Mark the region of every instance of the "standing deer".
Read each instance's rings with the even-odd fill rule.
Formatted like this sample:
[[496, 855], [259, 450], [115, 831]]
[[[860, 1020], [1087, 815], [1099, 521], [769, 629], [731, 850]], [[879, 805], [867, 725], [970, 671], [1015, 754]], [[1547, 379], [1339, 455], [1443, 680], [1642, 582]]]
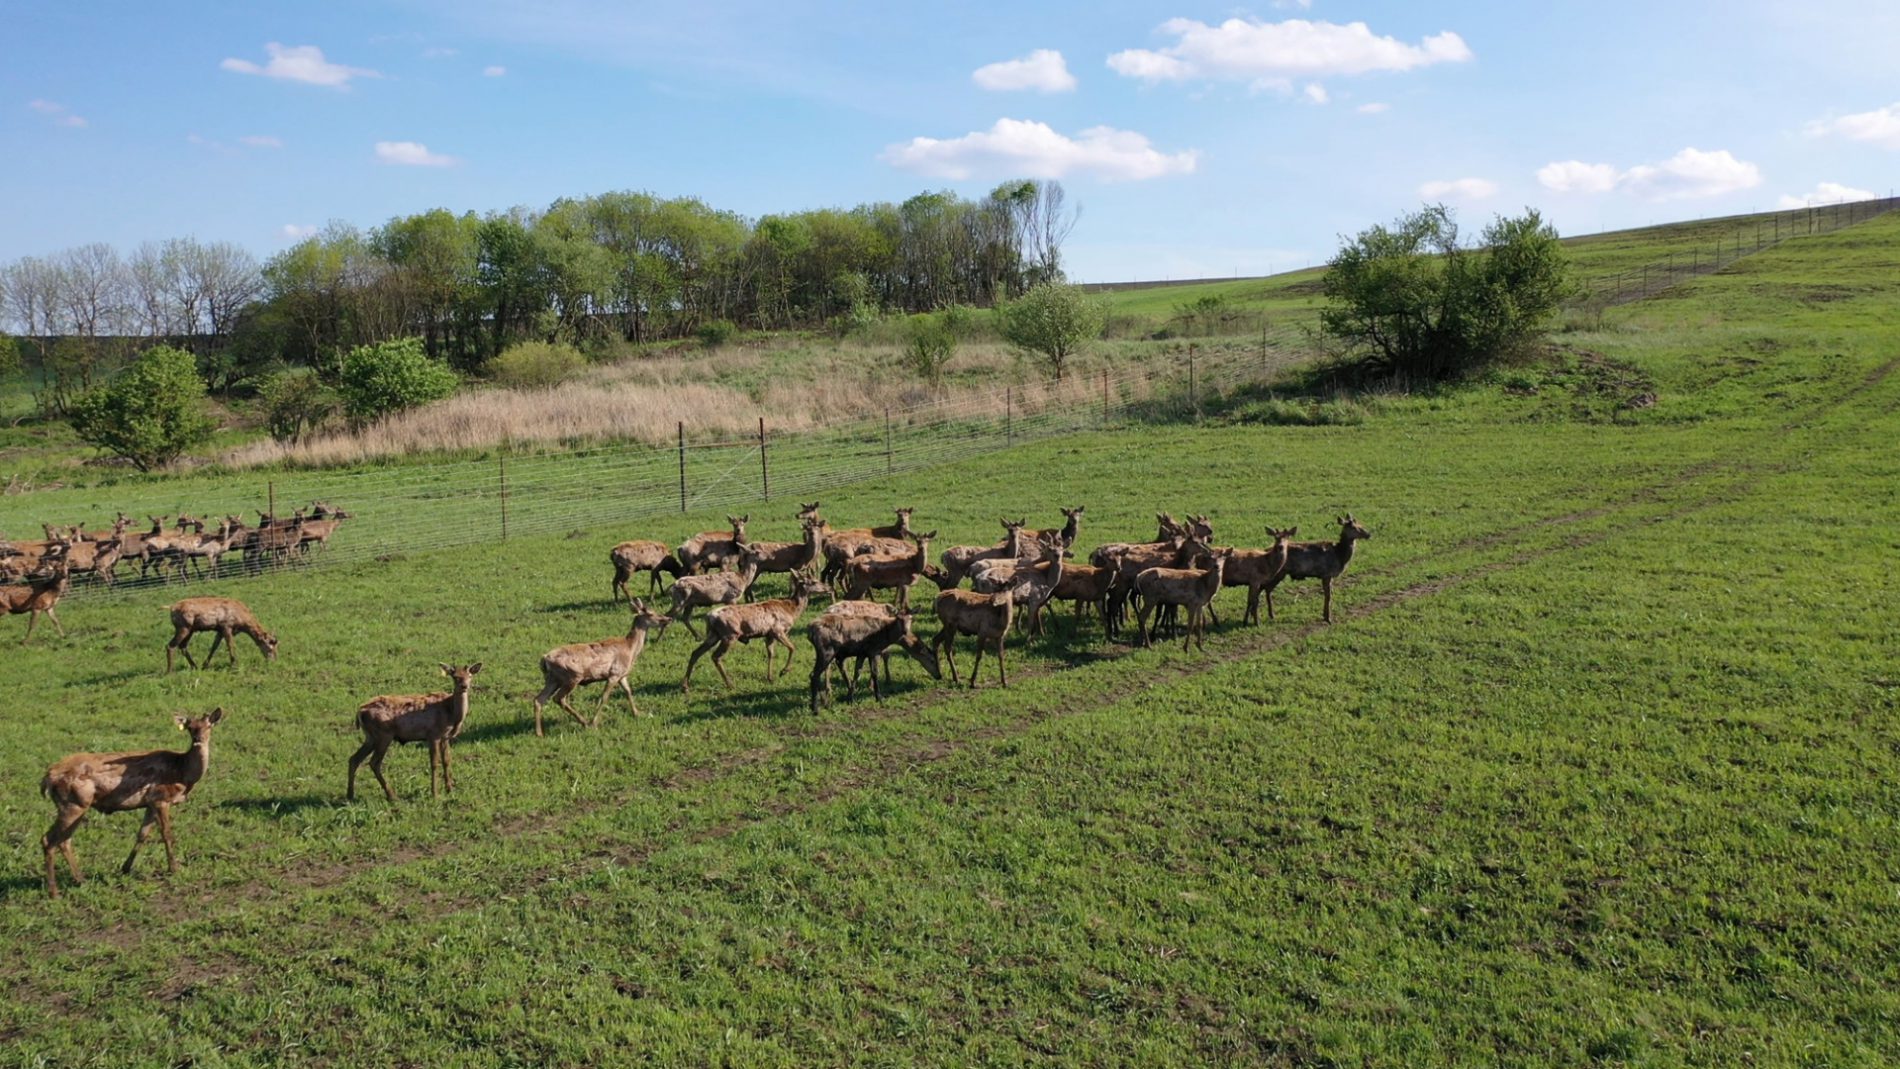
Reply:
[[444, 793], [453, 793], [450, 769], [450, 743], [460, 734], [468, 713], [472, 677], [483, 669], [481, 661], [460, 668], [439, 663], [440, 672], [452, 680], [452, 691], [415, 695], [386, 695], [374, 697], [359, 708], [356, 718], [365, 740], [348, 762], [347, 798], [355, 800], [354, 785], [359, 766], [367, 757], [373, 774], [384, 790], [391, 805], [398, 802], [381, 769], [391, 743], [428, 743], [430, 751], [431, 798], [437, 797], [436, 772], [439, 763]]
[[69, 590], [69, 567], [63, 555], [55, 555], [46, 578], [32, 579], [26, 586], [0, 586], [0, 606], [8, 615], [29, 614], [29, 620], [21, 645], [29, 641], [39, 614], [45, 614], [64, 638], [64, 630], [54, 611], [58, 602]]
[[[934, 650], [926, 646], [912, 633], [912, 614], [874, 603], [840, 602], [831, 607], [808, 627], [807, 634], [814, 651], [814, 663], [809, 682], [810, 708], [814, 716], [818, 712], [821, 690], [827, 703], [831, 700], [831, 670], [835, 665], [842, 671], [843, 660], [856, 657], [860, 670], [866, 660], [885, 656], [891, 646], [898, 646], [917, 660], [934, 680], [941, 678], [938, 658]], [[881, 701], [883, 697], [874, 664], [871, 674], [872, 692]], [[850, 679], [849, 696], [855, 698], [856, 673]]]
[[1351, 561], [1356, 540], [1371, 538], [1371, 533], [1348, 514], [1335, 520], [1342, 526], [1338, 542], [1316, 541], [1290, 544], [1288, 551], [1286, 566], [1277, 577], [1267, 583], [1264, 589], [1270, 618], [1272, 614], [1272, 591], [1283, 579], [1321, 579], [1324, 596], [1323, 619], [1330, 624], [1330, 606], [1333, 581], [1341, 576]]
[[[1242, 624], [1257, 624], [1262, 591], [1275, 581], [1285, 569], [1292, 539], [1297, 533], [1297, 528], [1279, 530], [1269, 527], [1265, 530], [1275, 541], [1268, 549], [1236, 549], [1223, 574], [1223, 586], [1228, 587], [1245, 587], [1248, 591], [1248, 601]], [[1271, 602], [1268, 598], [1268, 619], [1273, 619]]]
[[616, 597], [631, 600], [632, 596], [626, 582], [637, 572], [646, 572], [649, 576], [649, 594], [665, 591], [659, 576], [662, 571], [678, 579], [686, 571], [671, 549], [661, 542], [650, 540], [633, 540], [619, 543], [610, 552], [610, 561], [615, 568], [612, 590]]
[[737, 644], [757, 639], [765, 639], [767, 680], [772, 681], [773, 644], [782, 645], [787, 651], [780, 677], [791, 667], [794, 646], [787, 634], [808, 606], [812, 596], [827, 592], [825, 584], [807, 573], [793, 573], [793, 597], [740, 605], [727, 605], [711, 610], [706, 617], [706, 635], [701, 644], [690, 654], [682, 686], [682, 693], [690, 693], [690, 682], [698, 660], [710, 650], [713, 663], [729, 689], [732, 683], [722, 664], [725, 655]]
[[939, 557], [949, 586], [953, 587], [959, 584], [975, 565], [983, 561], [996, 559], [1015, 560], [1025, 553], [1031, 540], [1025, 537], [1024, 520], [1012, 521], [1005, 519], [1001, 521], [1006, 533], [1004, 540], [998, 544], [986, 546], [956, 546], [945, 550]]
[[791, 574], [801, 571], [815, 571], [817, 564], [822, 558], [827, 538], [827, 523], [821, 518], [801, 514], [803, 541], [795, 542], [762, 541], [753, 543], [758, 553], [760, 574]]
[[1212, 553], [1203, 543], [1195, 543], [1194, 548], [1201, 553], [1211, 555], [1211, 561], [1204, 569], [1150, 568], [1137, 576], [1135, 585], [1143, 600], [1138, 613], [1138, 624], [1143, 646], [1152, 646], [1147, 617], [1159, 606], [1172, 605], [1187, 609], [1188, 619], [1183, 648], [1185, 653], [1190, 641], [1194, 641], [1198, 649], [1204, 650], [1205, 612], [1221, 587], [1223, 570], [1234, 555], [1232, 549]]
[[1004, 654], [1004, 642], [1014, 618], [1016, 594], [1013, 588], [994, 594], [980, 594], [959, 589], [948, 589], [939, 593], [934, 609], [943, 627], [931, 644], [949, 666], [954, 684], [960, 682], [954, 659], [954, 639], [959, 635], [972, 635], [976, 642], [976, 655], [971, 670], [970, 690], [977, 688], [977, 673], [985, 643], [994, 642], [1001, 686], [1007, 687], [1007, 675]]
[[[628, 634], [623, 638], [559, 646], [544, 655], [539, 664], [545, 685], [533, 701], [536, 736], [543, 735], [543, 708], [551, 699], [584, 727], [598, 727], [607, 699], [617, 685], [625, 692], [633, 715], [639, 716], [629, 678], [648, 640], [650, 630], [657, 639], [673, 619], [649, 607], [642, 599], [629, 599], [633, 617]], [[606, 683], [594, 719], [590, 724], [566, 700], [579, 686], [596, 682]]]
[[938, 533], [934, 531], [921, 534], [912, 534], [908, 537], [915, 543], [914, 551], [898, 554], [859, 555], [847, 562], [844, 571], [847, 587], [844, 597], [848, 600], [863, 600], [870, 597], [874, 590], [894, 588], [899, 609], [908, 609], [908, 590], [928, 565], [928, 546]]
[[261, 625], [251, 610], [239, 600], [222, 597], [196, 597], [182, 600], [169, 607], [175, 634], [167, 645], [167, 675], [173, 671], [175, 653], [183, 653], [190, 668], [203, 667], [194, 661], [187, 647], [192, 637], [199, 632], [214, 632], [215, 636], [204, 663], [208, 663], [221, 641], [225, 645], [231, 664], [235, 666], [234, 636], [238, 633], [246, 634], [253, 640], [266, 660], [275, 660], [279, 640]]
[[89, 810], [108, 813], [141, 808], [147, 811], [121, 873], [130, 874], [140, 848], [157, 826], [165, 844], [169, 872], [176, 874], [178, 863], [170, 815], [170, 807], [183, 801], [207, 771], [211, 730], [226, 714], [218, 707], [204, 717], [174, 716], [175, 725], [190, 735], [191, 743], [183, 753], [164, 750], [97, 754], [79, 753], [63, 758], [48, 769], [40, 785], [42, 795], [51, 799], [57, 807], [56, 820], [42, 839], [47, 893], [56, 899], [59, 895], [55, 874], [55, 851], [63, 852], [73, 883], [84, 882], [70, 838]]
[[677, 547], [676, 556], [685, 575], [695, 575], [723, 567], [729, 561], [738, 557], [740, 547], [745, 541], [749, 515], [727, 518], [732, 530], [700, 532]]
[[696, 640], [701, 637], [690, 621], [692, 608], [732, 604], [739, 602], [758, 574], [758, 558], [754, 545], [748, 544], [741, 547], [739, 555], [740, 568], [739, 572], [721, 572], [704, 575], [690, 575], [680, 578], [671, 588], [670, 593], [673, 600], [669, 615], [683, 624]]
[[[896, 508], [895, 513], [897, 523], [867, 528], [856, 528], [829, 532], [824, 549], [826, 564], [819, 578], [833, 585], [840, 582], [844, 567], [851, 558], [865, 551], [867, 546], [881, 539], [902, 541], [911, 533], [910, 522], [915, 508]], [[899, 546], [900, 551], [909, 547]]]
[[1084, 505], [1073, 508], [1062, 507], [1060, 511], [1064, 514], [1066, 521], [1062, 528], [1054, 530], [1043, 530], [1027, 529], [1023, 532], [1026, 539], [1038, 540], [1046, 536], [1056, 538], [1065, 549], [1071, 548], [1079, 535], [1079, 520], [1085, 509]]

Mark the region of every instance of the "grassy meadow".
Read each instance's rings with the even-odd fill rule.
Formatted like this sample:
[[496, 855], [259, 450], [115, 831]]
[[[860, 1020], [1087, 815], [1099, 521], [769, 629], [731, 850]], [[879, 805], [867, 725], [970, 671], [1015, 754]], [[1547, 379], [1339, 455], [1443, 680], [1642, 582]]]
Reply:
[[[1900, 449], [1900, 218], [1891, 217], [1790, 243], [1556, 337], [1553, 356], [1459, 391], [1369, 398], [1353, 425], [1289, 426], [1258, 418], [1261, 396], [1229, 397], [1200, 424], [1125, 425], [824, 490], [823, 510], [836, 526], [882, 522], [902, 504], [945, 545], [994, 539], [1003, 514], [1054, 527], [1060, 505], [1086, 505], [1080, 544], [1150, 537], [1155, 511], [1208, 513], [1222, 543], [1259, 544], [1268, 524], [1322, 538], [1342, 510], [1370, 528], [1324, 626], [1312, 584], [1282, 586], [1276, 620], [1245, 628], [1232, 590], [1205, 653], [1136, 648], [1060, 614], [1048, 637], [1009, 645], [1010, 687], [957, 690], [897, 661], [895, 694], [806, 712], [804, 635], [792, 673], [768, 683], [755, 646], [728, 657], [732, 691], [702, 662], [689, 699], [679, 689], [692, 638], [676, 626], [647, 650], [633, 678], [642, 718], [612, 700], [597, 731], [560, 718], [538, 739], [528, 718], [540, 654], [554, 644], [624, 634], [628, 611], [608, 598], [610, 545], [718, 527], [724, 511], [536, 534], [499, 544], [404, 552], [200, 587], [243, 597], [283, 641], [273, 664], [240, 637], [236, 663], [165, 676], [166, 589], [67, 602], [64, 639], [43, 628], [10, 656], [0, 718], [0, 1065], [1372, 1065], [1885, 1066], [1900, 1061], [1900, 719]], [[138, 816], [92, 816], [74, 840], [89, 881], [46, 899], [38, 839], [53, 816], [38, 777], [64, 753], [179, 745], [170, 715], [225, 707], [208, 776], [174, 817], [184, 863], [169, 880], [155, 846], [120, 877]], [[364, 772], [356, 804], [342, 798], [356, 706], [373, 695], [434, 689], [437, 662], [486, 662], [455, 757], [455, 798], [430, 801], [422, 750], [391, 752], [392, 809]], [[793, 538], [790, 500], [752, 507], [754, 537]]]

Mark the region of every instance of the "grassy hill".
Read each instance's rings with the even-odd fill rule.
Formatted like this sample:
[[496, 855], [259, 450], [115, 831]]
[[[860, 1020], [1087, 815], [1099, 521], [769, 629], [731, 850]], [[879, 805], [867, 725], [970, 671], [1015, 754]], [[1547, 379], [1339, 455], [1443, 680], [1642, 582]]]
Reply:
[[[281, 658], [163, 676], [166, 590], [68, 603], [65, 639], [43, 631], [15, 655], [0, 702], [0, 936], [0, 1061], [16, 1064], [655, 1064], [1888, 1065], [1900, 1059], [1900, 958], [1892, 915], [1900, 774], [1900, 573], [1892, 567], [1900, 472], [1900, 217], [1797, 240], [1561, 335], [1562, 358], [1455, 394], [1368, 399], [1362, 423], [1298, 428], [1253, 421], [1263, 398], [1236, 397], [1205, 427], [1164, 424], [1073, 436], [822, 494], [834, 524], [875, 523], [903, 504], [945, 545], [993, 539], [999, 513], [1053, 525], [1058, 505], [1087, 505], [1081, 543], [1148, 537], [1156, 510], [1209, 513], [1223, 543], [1256, 544], [1269, 523], [1317, 538], [1346, 509], [1372, 528], [1324, 626], [1315, 590], [1281, 588], [1275, 622], [1244, 628], [1231, 590], [1205, 654], [1105, 641], [1093, 624], [1010, 646], [1011, 687], [959, 691], [899, 662], [894, 697], [805, 712], [803, 634], [796, 672], [768, 684], [756, 648], [734, 654], [732, 693], [703, 664], [690, 699], [678, 687], [692, 640], [676, 627], [646, 653], [634, 677], [644, 719], [611, 702], [601, 729], [527, 729], [538, 655], [555, 644], [622, 633], [628, 614], [608, 599], [607, 548], [623, 537], [679, 538], [722, 521], [710, 513], [202, 585], [245, 598], [282, 638]], [[42, 770], [65, 752], [175, 745], [169, 715], [223, 705], [210, 774], [175, 818], [185, 863], [170, 881], [149, 848], [131, 878], [116, 874], [137, 817], [93, 817], [76, 841], [92, 881], [51, 903], [41, 890]], [[437, 661], [485, 660], [450, 802], [423, 795], [424, 754], [393, 753], [388, 771], [405, 804], [341, 800], [355, 705], [376, 694], [431, 689]], [[791, 538], [791, 505], [754, 509], [755, 536]]]

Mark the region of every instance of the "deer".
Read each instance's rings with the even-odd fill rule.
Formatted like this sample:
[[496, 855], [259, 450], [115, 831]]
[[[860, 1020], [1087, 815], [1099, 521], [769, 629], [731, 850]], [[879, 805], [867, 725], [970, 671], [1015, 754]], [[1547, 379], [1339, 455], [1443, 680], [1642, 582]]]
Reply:
[[1060, 581], [1050, 593], [1049, 600], [1053, 602], [1073, 601], [1075, 625], [1079, 628], [1085, 606], [1090, 607], [1097, 618], [1106, 621], [1108, 596], [1119, 569], [1119, 555], [1114, 555], [1109, 563], [1101, 566], [1087, 565], [1065, 565]]
[[276, 520], [268, 517], [256, 528], [248, 542], [249, 566], [253, 573], [261, 572], [266, 563], [280, 564], [288, 560], [290, 554], [302, 544], [307, 522], [300, 509], [289, 521]]
[[1192, 640], [1204, 652], [1204, 612], [1221, 588], [1223, 571], [1234, 555], [1233, 549], [1212, 551], [1202, 542], [1191, 543], [1200, 559], [1212, 558], [1206, 568], [1150, 568], [1138, 574], [1135, 585], [1143, 600], [1138, 613], [1138, 624], [1143, 646], [1152, 646], [1148, 623], [1149, 614], [1161, 605], [1176, 605], [1188, 610], [1188, 620], [1183, 647], [1184, 653]]
[[1064, 507], [1059, 510], [1064, 514], [1066, 522], [1062, 528], [1055, 530], [1040, 530], [1028, 529], [1024, 531], [1025, 538], [1034, 541], [1046, 536], [1057, 538], [1065, 549], [1072, 547], [1079, 534], [1079, 520], [1085, 509], [1084, 505], [1073, 508]]
[[[826, 564], [819, 577], [828, 583], [836, 584], [841, 581], [844, 567], [851, 558], [858, 555], [876, 540], [883, 539], [902, 541], [911, 533], [910, 522], [915, 508], [898, 508], [894, 510], [897, 523], [867, 528], [856, 528], [829, 532], [824, 549]], [[908, 551], [908, 545], [898, 546], [898, 551]]]
[[1007, 588], [1017, 590], [1018, 624], [1028, 618], [1028, 632], [1041, 634], [1041, 609], [1065, 574], [1064, 560], [1066, 549], [1056, 534], [1044, 533], [1033, 545], [1039, 555], [1037, 559], [981, 561], [971, 572], [972, 588], [975, 593], [995, 593]]
[[436, 772], [440, 764], [443, 793], [453, 794], [450, 767], [450, 743], [460, 734], [468, 714], [472, 678], [483, 669], [482, 661], [459, 667], [439, 662], [439, 670], [453, 682], [451, 691], [422, 694], [376, 696], [358, 708], [357, 722], [365, 741], [349, 759], [346, 796], [351, 801], [355, 800], [354, 786], [358, 769], [365, 759], [392, 806], [398, 801], [381, 770], [387, 752], [392, 743], [427, 743], [430, 751], [430, 797], [437, 797]]
[[1154, 567], [1184, 568], [1189, 566], [1194, 551], [1192, 538], [1183, 531], [1167, 542], [1155, 543], [1118, 544], [1096, 550], [1091, 556], [1091, 561], [1112, 562], [1117, 572], [1109, 590], [1106, 617], [1107, 629], [1111, 635], [1117, 634], [1125, 623], [1129, 602], [1137, 595], [1136, 580], [1140, 573]]
[[70, 585], [69, 567], [63, 555], [56, 552], [44, 578], [31, 579], [26, 586], [0, 586], [0, 606], [9, 615], [29, 614], [29, 621], [21, 644], [25, 645], [30, 639], [39, 615], [44, 614], [56, 627], [62, 638], [66, 634], [54, 611], [59, 600], [68, 592]]
[[[832, 606], [806, 629], [815, 656], [809, 682], [810, 710], [813, 715], [818, 714], [821, 690], [827, 704], [832, 698], [830, 674], [834, 665], [842, 672], [844, 659], [855, 658], [859, 669], [871, 658], [884, 658], [888, 682], [888, 651], [895, 645], [917, 660], [934, 680], [941, 678], [939, 657], [912, 632], [913, 614], [873, 603], [840, 602]], [[881, 702], [883, 698], [874, 666], [871, 673], [872, 694]], [[855, 698], [856, 674], [850, 680], [848, 698]]]
[[975, 565], [986, 560], [1001, 559], [1014, 560], [1023, 555], [1029, 543], [1024, 531], [1025, 521], [1001, 520], [1006, 533], [1004, 540], [998, 544], [986, 546], [958, 546], [947, 549], [940, 555], [940, 562], [951, 587], [958, 586]]
[[48, 897], [59, 898], [54, 852], [63, 852], [73, 884], [84, 883], [70, 838], [89, 811], [111, 813], [134, 809], [147, 810], [129, 855], [120, 870], [129, 876], [140, 849], [156, 826], [165, 844], [169, 873], [177, 874], [178, 860], [170, 813], [171, 807], [184, 801], [206, 772], [209, 762], [211, 729], [226, 716], [220, 706], [203, 717], [174, 716], [175, 725], [190, 736], [190, 745], [182, 752], [163, 750], [105, 753], [75, 753], [49, 767], [40, 784], [40, 792], [56, 804], [56, 819], [42, 839]]
[[758, 558], [754, 544], [747, 543], [741, 546], [739, 553], [740, 569], [736, 572], [722, 572], [681, 577], [670, 589], [672, 605], [668, 615], [684, 625], [696, 640], [702, 637], [692, 625], [690, 617], [693, 608], [738, 603], [758, 575]]
[[[182, 600], [169, 607], [174, 633], [166, 648], [168, 676], [174, 670], [174, 653], [182, 653], [190, 667], [201, 668], [209, 663], [220, 642], [226, 647], [231, 665], [235, 667], [234, 635], [242, 633], [251, 638], [267, 661], [276, 660], [278, 639], [260, 624], [253, 612], [239, 600], [223, 597], [195, 597]], [[191, 638], [201, 632], [214, 632], [215, 636], [202, 664], [195, 662], [187, 647]]]
[[953, 588], [939, 593], [934, 608], [942, 627], [932, 642], [933, 651], [940, 650], [942, 658], [950, 667], [953, 685], [960, 682], [954, 659], [954, 639], [959, 635], [972, 635], [976, 641], [976, 659], [972, 665], [969, 689], [977, 689], [977, 673], [985, 643], [994, 641], [1001, 685], [1007, 688], [1007, 675], [1004, 657], [1004, 642], [1015, 617], [1016, 594], [1014, 588], [993, 594], [982, 594]]
[[762, 541], [753, 543], [759, 551], [759, 574], [792, 574], [802, 571], [815, 569], [822, 558], [827, 537], [827, 523], [821, 518], [801, 512], [803, 541], [793, 542]]
[[354, 514], [319, 503], [313, 503], [311, 517], [302, 524], [299, 542], [296, 548], [300, 555], [307, 555], [312, 548], [325, 549], [329, 539], [345, 519], [354, 519]]
[[749, 514], [741, 517], [727, 516], [731, 531], [709, 531], [696, 534], [677, 547], [676, 555], [685, 575], [698, 575], [710, 570], [720, 568], [739, 555], [739, 548], [745, 541]]
[[[1259, 624], [1259, 607], [1262, 591], [1277, 579], [1286, 566], [1291, 541], [1297, 534], [1297, 527], [1280, 530], [1267, 526], [1266, 533], [1273, 538], [1273, 545], [1267, 549], [1237, 548], [1223, 575], [1223, 587], [1245, 587], [1248, 591], [1248, 601], [1242, 624]], [[1268, 604], [1268, 619], [1273, 619], [1270, 598]]]
[[[633, 615], [626, 637], [565, 645], [551, 650], [542, 657], [540, 667], [545, 685], [533, 701], [536, 737], [543, 736], [543, 707], [551, 701], [567, 712], [583, 727], [598, 727], [608, 698], [617, 686], [625, 692], [633, 715], [640, 716], [629, 681], [632, 672], [649, 639], [661, 637], [673, 618], [659, 612], [640, 599], [630, 599], [629, 606]], [[589, 723], [568, 702], [568, 697], [580, 686], [595, 682], [605, 683], [594, 719]]]
[[[735, 645], [757, 639], [765, 639], [766, 679], [770, 683], [790, 669], [795, 647], [787, 635], [815, 595], [828, 592], [826, 585], [808, 572], [793, 573], [793, 596], [750, 604], [725, 605], [711, 610], [706, 616], [706, 635], [702, 642], [690, 655], [682, 685], [682, 694], [689, 694], [692, 675], [701, 656], [711, 650], [713, 663], [729, 690], [733, 683], [723, 667], [723, 658]], [[788, 651], [777, 677], [772, 672], [773, 644], [781, 645]]]
[[896, 600], [900, 610], [908, 608], [908, 590], [928, 565], [928, 546], [938, 533], [934, 530], [923, 534], [913, 534], [909, 536], [915, 547], [914, 551], [901, 555], [875, 555], [854, 557], [845, 565], [846, 600], [864, 600], [870, 598], [873, 591], [881, 589], [896, 590]]
[[616, 598], [632, 599], [627, 583], [634, 573], [645, 571], [649, 576], [649, 594], [665, 591], [660, 576], [663, 571], [677, 579], [685, 573], [685, 569], [673, 551], [662, 542], [651, 540], [633, 540], [620, 543], [609, 552], [615, 572], [611, 591]]
[[1313, 541], [1289, 544], [1285, 568], [1264, 587], [1269, 614], [1272, 618], [1272, 590], [1284, 579], [1321, 579], [1324, 596], [1323, 620], [1330, 624], [1330, 607], [1333, 582], [1343, 574], [1352, 559], [1356, 540], [1371, 538], [1371, 533], [1349, 514], [1334, 520], [1342, 526], [1338, 542]]

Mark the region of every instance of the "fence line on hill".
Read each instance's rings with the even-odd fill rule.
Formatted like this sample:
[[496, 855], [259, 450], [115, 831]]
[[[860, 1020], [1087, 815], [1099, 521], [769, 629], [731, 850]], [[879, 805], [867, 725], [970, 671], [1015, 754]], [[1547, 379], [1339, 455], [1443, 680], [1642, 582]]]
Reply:
[[[350, 512], [327, 546], [277, 568], [391, 558], [411, 552], [500, 542], [618, 525], [618, 538], [655, 538], [675, 545], [689, 533], [676, 519], [682, 513], [711, 510], [750, 514], [754, 539], [793, 539], [797, 503], [827, 496], [840, 485], [964, 462], [1016, 445], [1153, 418], [1195, 418], [1208, 402], [1237, 387], [1262, 381], [1311, 354], [1305, 331], [1289, 327], [1266, 331], [1242, 346], [1185, 344], [1173, 358], [1122, 372], [1099, 370], [1052, 383], [1005, 384], [986, 394], [909, 407], [796, 434], [774, 435], [767, 415], [752, 434], [736, 438], [693, 438], [682, 429], [671, 445], [619, 443], [544, 452], [350, 470], [277, 471], [47, 493], [0, 500], [0, 529], [19, 537], [47, 521], [68, 525], [83, 519], [90, 531], [119, 510], [140, 519], [186, 512], [205, 521], [208, 534], [227, 513], [253, 522], [260, 511], [286, 516], [318, 499]], [[142, 590], [168, 581], [158, 577], [139, 578], [137, 562], [122, 564], [114, 590]], [[234, 552], [217, 574], [228, 579], [253, 572]], [[837, 526], [890, 522], [890, 515], [834, 516]], [[26, 508], [86, 511], [28, 518]], [[605, 591], [608, 545], [597, 552]], [[104, 593], [106, 588], [87, 579], [75, 591]], [[183, 593], [199, 581], [173, 579], [169, 585]]]

